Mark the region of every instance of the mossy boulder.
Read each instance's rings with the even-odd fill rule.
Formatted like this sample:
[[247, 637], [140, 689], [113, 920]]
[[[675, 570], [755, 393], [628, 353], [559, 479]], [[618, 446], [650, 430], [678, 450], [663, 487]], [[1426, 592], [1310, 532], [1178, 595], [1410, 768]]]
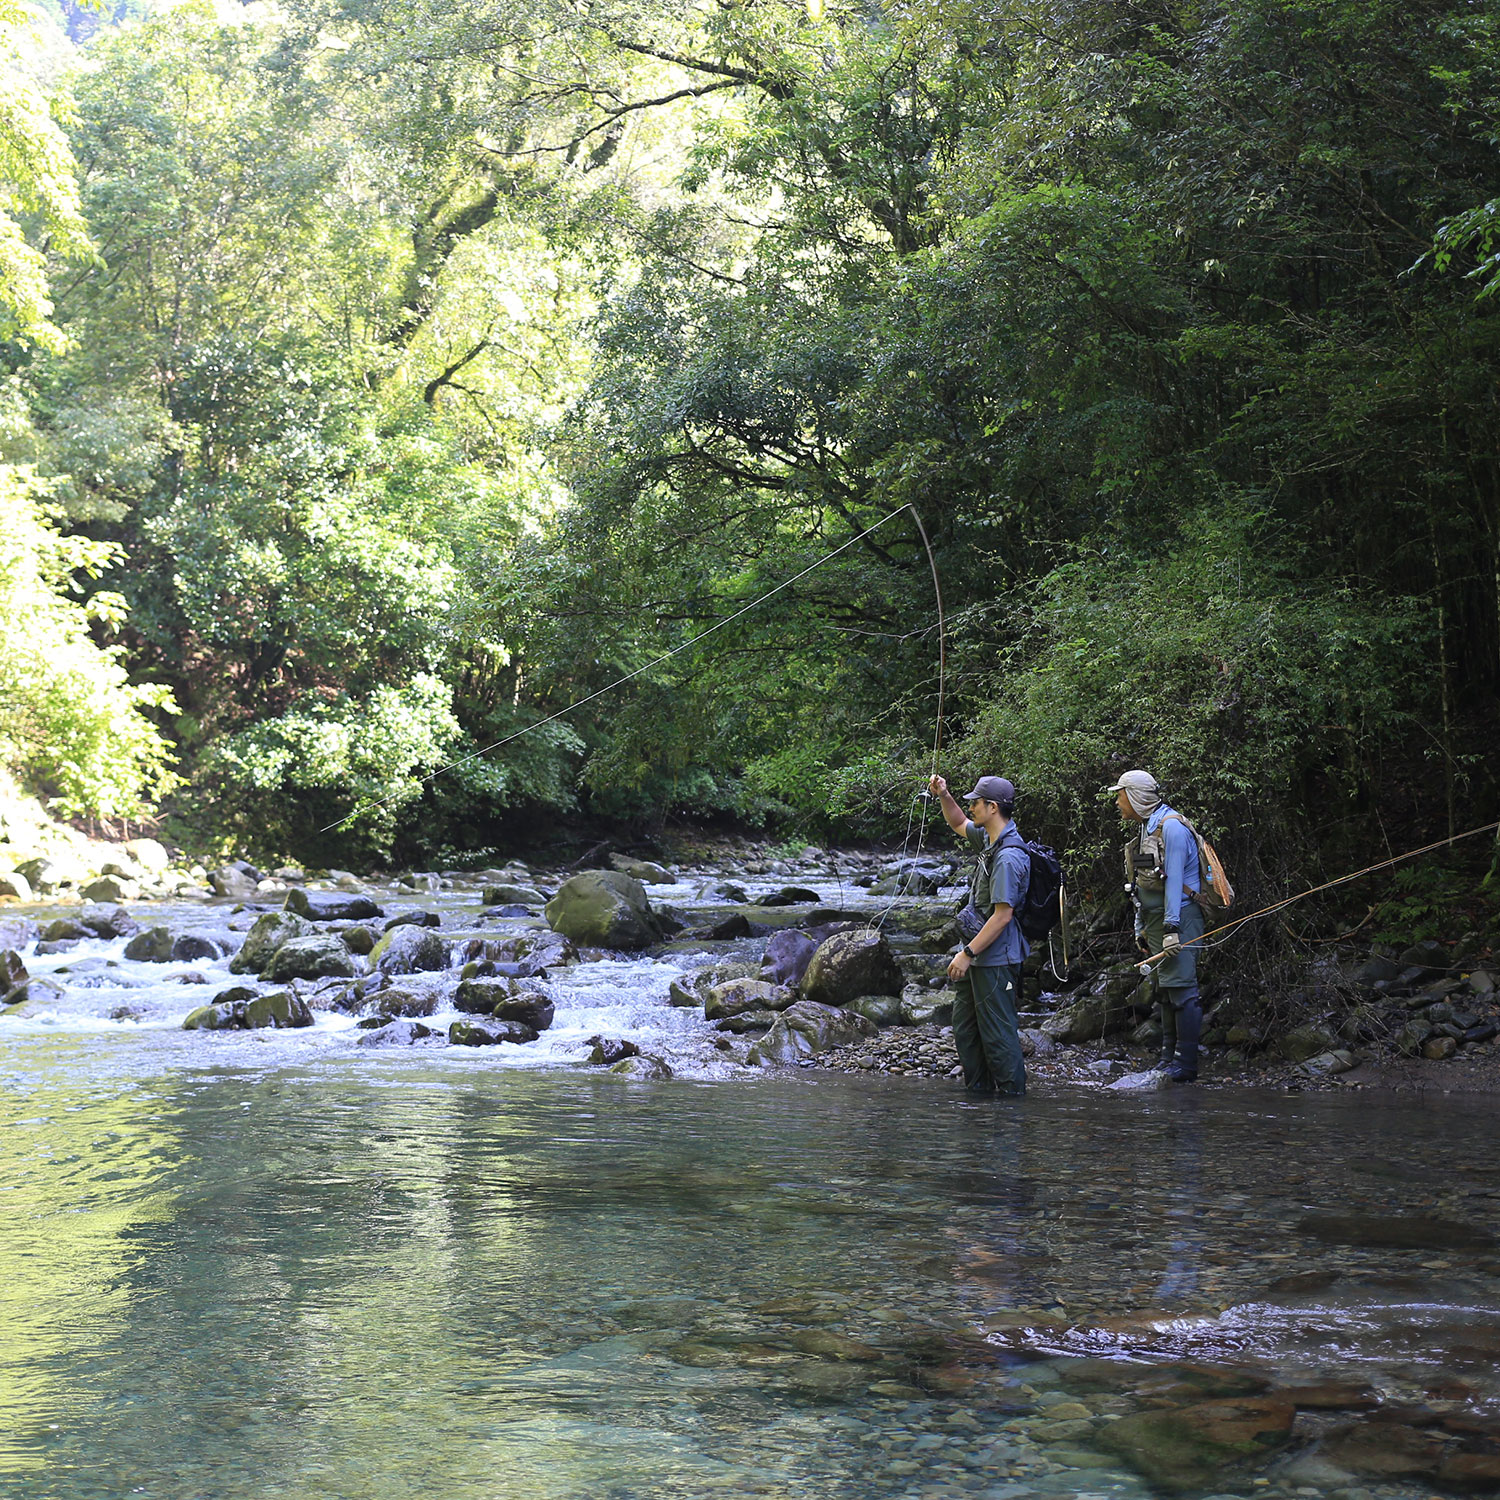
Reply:
[[174, 939], [169, 929], [164, 926], [156, 926], [137, 933], [127, 944], [124, 951], [124, 957], [129, 960], [139, 962], [165, 963], [171, 961], [173, 955]]
[[242, 1024], [249, 1029], [273, 1028], [284, 1029], [305, 1027], [313, 1024], [313, 1015], [307, 1003], [288, 989], [256, 997], [244, 1005]]
[[346, 921], [360, 921], [384, 916], [382, 909], [369, 896], [339, 892], [318, 892], [295, 887], [286, 894], [284, 909], [313, 922]]
[[282, 911], [266, 913], [256, 920], [229, 966], [230, 972], [237, 974], [258, 974], [268, 967], [277, 950], [284, 944], [294, 939], [317, 934], [317, 930], [310, 922], [294, 913]]
[[358, 962], [335, 934], [316, 932], [310, 935], [292, 938], [278, 948], [261, 976], [272, 983], [279, 983], [292, 979], [316, 979], [328, 977], [355, 977], [359, 971]]
[[704, 1016], [709, 1020], [727, 1019], [746, 1012], [758, 1010], [783, 1011], [796, 1002], [796, 992], [784, 986], [750, 978], [736, 978], [711, 986], [704, 1002]]
[[454, 1044], [473, 1047], [496, 1045], [503, 1043], [524, 1044], [536, 1040], [538, 1035], [534, 1029], [519, 1022], [500, 1020], [491, 1017], [470, 1016], [452, 1023], [449, 1029], [449, 1041]]
[[643, 949], [664, 935], [640, 881], [616, 871], [587, 871], [568, 880], [544, 909], [548, 926], [579, 944], [626, 951]]
[[431, 929], [404, 925], [391, 929], [380, 938], [369, 955], [371, 963], [381, 972], [388, 974], [407, 974], [441, 971], [449, 966], [450, 950], [448, 942]]
[[460, 982], [454, 997], [455, 1008], [467, 1014], [492, 1016], [496, 1019], [519, 1022], [539, 1032], [551, 1027], [554, 1017], [554, 1007], [550, 998], [540, 990], [529, 988], [507, 978], [482, 978]]

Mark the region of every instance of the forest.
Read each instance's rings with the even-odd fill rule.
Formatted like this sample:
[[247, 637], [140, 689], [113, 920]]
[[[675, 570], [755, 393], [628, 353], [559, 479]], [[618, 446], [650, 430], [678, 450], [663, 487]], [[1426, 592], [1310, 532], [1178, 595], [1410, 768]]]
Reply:
[[[945, 771], [1010, 775], [1024, 825], [1096, 872], [1118, 833], [1103, 785], [1139, 763], [1217, 838], [1253, 897], [1500, 817], [1500, 5], [1473, 0], [371, 0], [0, 4], [0, 762], [60, 817], [153, 824], [188, 849], [334, 866], [478, 861], [567, 825], [649, 836], [676, 822], [806, 838], [899, 840], [940, 736]], [[743, 607], [837, 551], [755, 610]]]

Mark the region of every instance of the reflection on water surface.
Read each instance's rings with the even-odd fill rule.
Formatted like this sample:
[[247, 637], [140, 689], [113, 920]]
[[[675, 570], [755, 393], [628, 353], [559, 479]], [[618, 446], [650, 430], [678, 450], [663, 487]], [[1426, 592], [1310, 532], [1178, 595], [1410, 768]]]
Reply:
[[0, 1126], [8, 1151], [0, 1273], [0, 1492], [35, 1497], [430, 1497], [786, 1495], [871, 1496], [1232, 1494], [1429, 1494], [1489, 1483], [1500, 1329], [1494, 1171], [1480, 1113], [1335, 1096], [1036, 1094], [1020, 1103], [975, 1104], [935, 1086], [819, 1076], [729, 1084], [655, 1083], [366, 1059], [167, 1076], [136, 1070], [142, 1039], [57, 1037], [2, 1044]]

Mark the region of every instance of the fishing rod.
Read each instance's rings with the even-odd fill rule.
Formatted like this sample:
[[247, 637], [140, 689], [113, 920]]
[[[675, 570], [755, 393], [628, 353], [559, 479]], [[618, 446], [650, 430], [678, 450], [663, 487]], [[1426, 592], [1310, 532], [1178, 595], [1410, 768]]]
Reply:
[[[1306, 898], [1338, 887], [1368, 875], [1481, 834], [1500, 831], [1500, 820], [1456, 834], [1354, 871], [1281, 900], [1204, 933], [1198, 937], [1181, 943], [1175, 951], [1181, 951], [1198, 945], [1213, 937], [1225, 939], [1247, 923], [1280, 911]], [[1149, 978], [1168, 955], [1169, 950], [1163, 949], [1138, 963], [1136, 967], [1143, 977]]]

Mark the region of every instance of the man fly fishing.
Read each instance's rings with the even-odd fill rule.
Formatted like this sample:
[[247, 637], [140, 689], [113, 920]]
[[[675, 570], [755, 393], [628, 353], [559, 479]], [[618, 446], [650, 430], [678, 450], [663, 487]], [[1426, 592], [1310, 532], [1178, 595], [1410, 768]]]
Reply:
[[971, 881], [971, 901], [958, 920], [966, 941], [949, 964], [948, 976], [956, 988], [952, 1033], [969, 1093], [1021, 1096], [1025, 1091], [1025, 1073], [1017, 1017], [1022, 965], [1031, 947], [1015, 916], [1026, 898], [1031, 876], [1031, 858], [1012, 817], [1016, 789], [1006, 777], [983, 775], [964, 800], [968, 805], [967, 817], [942, 777], [934, 774], [929, 783], [929, 793], [937, 798], [949, 826], [981, 854]]

